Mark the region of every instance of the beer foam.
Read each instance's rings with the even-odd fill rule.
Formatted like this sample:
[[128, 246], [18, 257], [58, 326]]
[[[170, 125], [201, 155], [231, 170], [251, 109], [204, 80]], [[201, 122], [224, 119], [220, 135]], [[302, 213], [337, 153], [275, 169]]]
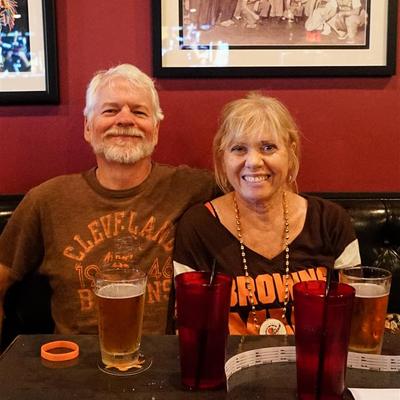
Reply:
[[381, 297], [387, 294], [388, 294], [384, 287], [376, 284], [370, 283], [351, 283], [351, 287], [352, 286], [355, 288], [356, 292], [356, 297], [363, 298], [374, 298]]
[[119, 299], [136, 297], [142, 295], [144, 292], [145, 287], [141, 284], [123, 283], [113, 283], [100, 288], [96, 292], [97, 296], [105, 298], [117, 298]]

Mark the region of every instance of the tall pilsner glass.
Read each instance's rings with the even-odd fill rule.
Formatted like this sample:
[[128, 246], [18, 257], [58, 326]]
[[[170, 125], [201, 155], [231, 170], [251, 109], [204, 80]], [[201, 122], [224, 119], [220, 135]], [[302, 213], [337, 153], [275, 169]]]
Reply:
[[381, 353], [385, 324], [385, 320], [391, 283], [391, 272], [381, 268], [361, 266], [359, 267], [346, 268], [340, 271], [340, 281], [348, 284], [354, 287], [356, 291], [351, 327], [351, 332], [349, 348], [350, 351], [373, 354], [379, 354]]
[[95, 292], [98, 304], [98, 319], [101, 360], [98, 367], [104, 372], [115, 375], [130, 375], [141, 372], [148, 368], [151, 363], [151, 359], [146, 359], [140, 351], [140, 346], [147, 276], [144, 272], [130, 267], [111, 268], [98, 272], [95, 277]]

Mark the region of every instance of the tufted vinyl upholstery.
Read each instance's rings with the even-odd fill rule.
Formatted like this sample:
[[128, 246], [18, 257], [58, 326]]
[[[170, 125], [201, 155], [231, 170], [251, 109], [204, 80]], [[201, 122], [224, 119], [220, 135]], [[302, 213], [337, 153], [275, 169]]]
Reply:
[[[359, 242], [362, 261], [363, 265], [371, 265], [386, 268], [392, 271], [393, 277], [388, 312], [400, 313], [400, 193], [308, 193], [334, 201], [346, 209], [351, 217]], [[55, 327], [51, 317], [50, 304], [51, 291], [47, 279], [37, 274], [33, 274], [22, 281], [14, 284], [7, 293], [5, 301], [5, 312], [6, 316], [3, 328], [3, 336], [0, 349], [5, 347], [16, 334], [23, 333], [29, 334], [38, 333], [51, 333]], [[22, 195], [0, 195], [0, 233], [11, 214], [22, 198]]]
[[388, 312], [400, 313], [400, 193], [312, 193], [318, 196], [326, 198], [339, 204], [346, 209], [350, 216], [359, 242], [361, 257], [363, 265], [367, 265], [379, 267], [390, 270], [393, 274], [392, 278], [391, 293], [389, 299]]

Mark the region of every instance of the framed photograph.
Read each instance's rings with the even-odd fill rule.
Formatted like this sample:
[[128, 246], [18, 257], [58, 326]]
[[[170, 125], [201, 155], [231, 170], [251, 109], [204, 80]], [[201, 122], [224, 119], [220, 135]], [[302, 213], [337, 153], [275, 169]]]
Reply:
[[396, 73], [397, 0], [153, 0], [154, 57], [153, 61], [154, 77], [260, 77], [293, 76], [390, 76]]
[[0, 104], [4, 105], [21, 104], [45, 104], [58, 103], [59, 99], [56, 38], [54, 0], [0, 0], [0, 46], [1, 50], [0, 61]]

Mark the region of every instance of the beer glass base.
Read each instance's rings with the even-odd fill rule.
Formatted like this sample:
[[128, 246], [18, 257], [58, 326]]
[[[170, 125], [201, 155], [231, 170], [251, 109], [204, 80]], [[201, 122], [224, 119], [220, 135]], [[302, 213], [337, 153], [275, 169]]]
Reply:
[[382, 352], [382, 343], [381, 345], [370, 348], [364, 347], [350, 347], [349, 345], [348, 351], [351, 352], [357, 353], [366, 354], [380, 355]]
[[136, 365], [124, 371], [122, 371], [115, 367], [106, 366], [100, 358], [98, 361], [98, 368], [103, 372], [110, 375], [119, 376], [129, 376], [139, 374], [146, 371], [151, 367], [153, 359], [151, 356], [146, 356], [141, 352], [138, 357], [138, 361]]

